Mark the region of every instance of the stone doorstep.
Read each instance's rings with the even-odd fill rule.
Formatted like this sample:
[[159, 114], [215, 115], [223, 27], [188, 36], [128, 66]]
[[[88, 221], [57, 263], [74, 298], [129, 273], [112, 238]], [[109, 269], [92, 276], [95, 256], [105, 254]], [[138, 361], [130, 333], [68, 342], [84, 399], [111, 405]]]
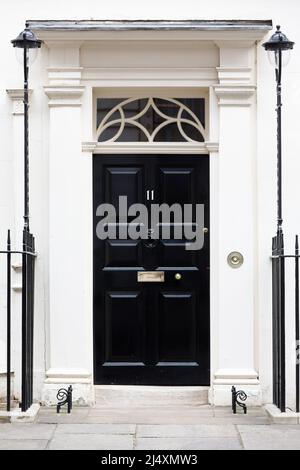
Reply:
[[265, 409], [267, 413], [271, 419], [274, 424], [300, 424], [300, 413], [297, 413], [287, 409], [286, 412], [282, 412], [273, 404], [269, 404], [265, 406]]
[[208, 404], [208, 387], [196, 386], [185, 387], [179, 386], [174, 387], [168, 386], [133, 386], [111, 385], [97, 385], [94, 387], [96, 407], [113, 407], [128, 406], [132, 405], [144, 407], [163, 406], [199, 406]]
[[9, 412], [5, 411], [0, 411], [0, 423], [6, 422], [7, 423], [33, 423], [37, 417], [40, 408], [40, 404], [34, 404], [25, 412], [23, 412], [19, 409], [13, 409], [13, 410]]

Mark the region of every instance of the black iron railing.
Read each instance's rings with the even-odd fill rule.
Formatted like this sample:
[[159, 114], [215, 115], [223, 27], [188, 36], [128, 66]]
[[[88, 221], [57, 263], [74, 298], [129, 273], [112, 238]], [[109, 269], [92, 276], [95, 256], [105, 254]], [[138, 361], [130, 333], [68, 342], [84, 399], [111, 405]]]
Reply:
[[272, 253], [272, 305], [273, 327], [273, 402], [282, 412], [286, 412], [286, 330], [285, 326], [286, 316], [286, 308], [285, 304], [286, 290], [286, 259], [294, 259], [294, 280], [295, 300], [294, 310], [295, 320], [295, 411], [299, 412], [300, 403], [299, 390], [300, 369], [299, 358], [299, 256], [299, 245], [298, 236], [295, 237], [295, 251], [293, 255], [284, 255], [284, 243], [283, 234], [279, 233], [273, 238]]
[[[11, 243], [10, 231], [8, 231], [7, 240], [7, 249], [0, 253], [6, 255], [6, 260], [7, 282], [6, 288], [7, 292], [7, 304], [6, 308], [7, 312], [7, 333], [6, 337], [7, 347], [7, 370], [6, 403], [7, 411], [11, 411], [11, 330], [12, 320], [11, 297], [11, 271], [12, 267], [11, 258], [12, 254], [18, 254], [22, 256], [22, 329], [21, 368], [21, 399], [20, 406], [22, 411], [26, 411], [31, 406], [33, 398], [33, 344], [34, 310], [34, 270], [36, 253], [35, 252], [35, 242], [34, 237], [28, 230], [23, 230], [23, 251], [11, 250]], [[17, 315], [19, 312], [12, 312]]]

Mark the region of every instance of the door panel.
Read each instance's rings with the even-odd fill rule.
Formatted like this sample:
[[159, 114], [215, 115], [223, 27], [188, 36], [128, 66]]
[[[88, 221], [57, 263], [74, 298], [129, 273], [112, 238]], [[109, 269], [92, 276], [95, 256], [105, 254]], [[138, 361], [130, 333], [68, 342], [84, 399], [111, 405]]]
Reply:
[[[152, 204], [194, 204], [201, 203], [205, 205], [205, 226], [209, 228], [209, 156], [146, 155], [122, 156], [113, 155], [105, 156], [95, 155], [93, 162], [94, 186], [94, 351], [95, 383], [177, 385], [209, 385], [209, 234], [205, 235], [204, 249], [196, 251], [186, 251], [185, 246], [184, 230], [180, 239], [174, 239], [174, 220], [162, 221], [171, 228], [171, 239], [164, 239], [161, 232], [158, 240], [153, 240], [149, 243], [144, 240], [99, 240], [96, 235], [96, 227], [100, 217], [95, 216], [98, 205], [105, 202], [118, 206], [118, 197], [127, 195], [129, 204], [144, 203], [150, 209]], [[161, 271], [165, 272], [165, 281], [161, 283], [137, 283], [138, 271]], [[182, 274], [179, 281], [174, 278], [176, 273]], [[193, 212], [192, 227], [196, 227]], [[117, 227], [121, 221], [117, 218]]]
[[194, 193], [195, 173], [193, 168], [177, 167], [162, 167], [158, 164], [157, 168], [157, 172], [159, 172], [159, 198], [160, 202], [164, 202], [170, 205], [179, 202], [182, 204], [194, 203]]
[[114, 268], [112, 269], [121, 268], [138, 268], [142, 269], [143, 261], [143, 256], [142, 245], [140, 240], [105, 240], [105, 264], [104, 269]]
[[158, 321], [158, 328], [159, 348], [158, 361], [162, 366], [162, 363], [168, 363], [197, 362], [196, 351], [196, 317], [195, 292], [185, 292], [171, 291], [169, 292], [161, 292], [159, 298]]
[[168, 269], [173, 268], [180, 266], [180, 269], [191, 269], [198, 270], [197, 261], [197, 251], [186, 251], [185, 246], [186, 240], [172, 240], [161, 240], [158, 251], [158, 256], [161, 265], [160, 268]]
[[105, 194], [105, 198], [106, 202], [109, 202], [118, 208], [118, 198], [120, 195], [127, 196], [128, 200], [128, 205], [134, 204], [136, 202], [141, 202], [143, 198], [142, 193], [144, 176], [143, 171], [143, 167], [127, 167], [121, 166], [119, 167], [105, 167], [104, 172], [105, 182], [104, 180]]
[[120, 362], [131, 363], [139, 362], [144, 364], [144, 350], [145, 338], [143, 313], [145, 306], [142, 292], [118, 291], [106, 292], [105, 319], [105, 361], [106, 365]]

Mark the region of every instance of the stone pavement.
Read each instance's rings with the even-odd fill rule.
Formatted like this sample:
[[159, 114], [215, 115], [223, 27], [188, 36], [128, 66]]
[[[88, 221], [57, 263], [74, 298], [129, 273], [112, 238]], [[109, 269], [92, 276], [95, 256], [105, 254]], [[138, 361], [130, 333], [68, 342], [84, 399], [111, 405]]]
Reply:
[[271, 424], [263, 409], [250, 409], [247, 416], [240, 414], [233, 416], [229, 408], [214, 408], [207, 406], [198, 407], [132, 408], [109, 409], [105, 408], [74, 408], [70, 416], [63, 412], [57, 416], [55, 408], [42, 408], [35, 424], [17, 424], [0, 423], [0, 450], [38, 450], [47, 449], [54, 450], [59, 449], [72, 450], [76, 449], [91, 450], [136, 450], [140, 449], [157, 450], [237, 450], [248, 449], [285, 450], [300, 449], [300, 425], [277, 425]]

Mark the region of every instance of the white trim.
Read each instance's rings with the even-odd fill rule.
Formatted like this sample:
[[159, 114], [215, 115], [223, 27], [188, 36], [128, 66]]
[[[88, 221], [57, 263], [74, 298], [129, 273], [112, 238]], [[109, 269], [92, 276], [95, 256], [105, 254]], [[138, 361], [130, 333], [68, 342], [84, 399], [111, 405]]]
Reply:
[[146, 142], [140, 143], [122, 143], [116, 142], [108, 144], [102, 143], [95, 141], [82, 142], [82, 151], [95, 154], [128, 154], [132, 153], [136, 154], [140, 153], [147, 154], [151, 154], [155, 153], [160, 154], [207, 154], [213, 152], [218, 152], [219, 148], [219, 144], [216, 142], [192, 143], [188, 142], [182, 143], [167, 143], [163, 142], [153, 143]]
[[[151, 69], [143, 67], [104, 67], [84, 67], [82, 71], [82, 81], [116, 81], [121, 82], [130, 80], [135, 82], [140, 81], [144, 84], [144, 82], [152, 80], [161, 80], [167, 82], [168, 87], [179, 80], [197, 82], [197, 87], [205, 86], [206, 87], [210, 84], [217, 84], [218, 80], [218, 75], [215, 67], [196, 67], [190, 68], [168, 67], [152, 67]], [[56, 69], [55, 72], [67, 75], [73, 71], [62, 68], [60, 70]]]
[[249, 85], [251, 80], [252, 67], [226, 67], [217, 67], [216, 69], [218, 73], [220, 84], [233, 84], [238, 83], [239, 85], [243, 84]]
[[[6, 90], [7, 94], [12, 101], [13, 103], [13, 109], [12, 114], [15, 115], [23, 115], [24, 113], [24, 91], [23, 87], [18, 89], [8, 89]], [[29, 88], [29, 100], [30, 98], [33, 90]]]
[[79, 383], [91, 383], [91, 374], [88, 370], [77, 368], [61, 369], [51, 368], [46, 371], [46, 383], [56, 383], [58, 379], [65, 382], [67, 381], [71, 381]]
[[253, 370], [243, 369], [238, 370], [236, 369], [222, 369], [215, 372], [214, 377], [214, 384], [219, 385], [223, 384], [232, 385], [234, 380], [240, 384], [259, 384], [258, 375], [257, 371]]
[[218, 98], [218, 102], [220, 106], [226, 106], [233, 107], [238, 106], [247, 107], [251, 106], [251, 99], [256, 92], [256, 86], [250, 85], [242, 85], [238, 84], [238, 85], [231, 84], [229, 85], [217, 85], [213, 87]]
[[44, 90], [49, 99], [48, 103], [49, 107], [58, 107], [62, 106], [75, 107], [81, 106], [81, 101], [80, 99], [83, 93], [84, 93], [85, 87], [80, 85], [76, 86], [68, 86], [70, 85], [59, 86], [51, 85], [44, 87]]

